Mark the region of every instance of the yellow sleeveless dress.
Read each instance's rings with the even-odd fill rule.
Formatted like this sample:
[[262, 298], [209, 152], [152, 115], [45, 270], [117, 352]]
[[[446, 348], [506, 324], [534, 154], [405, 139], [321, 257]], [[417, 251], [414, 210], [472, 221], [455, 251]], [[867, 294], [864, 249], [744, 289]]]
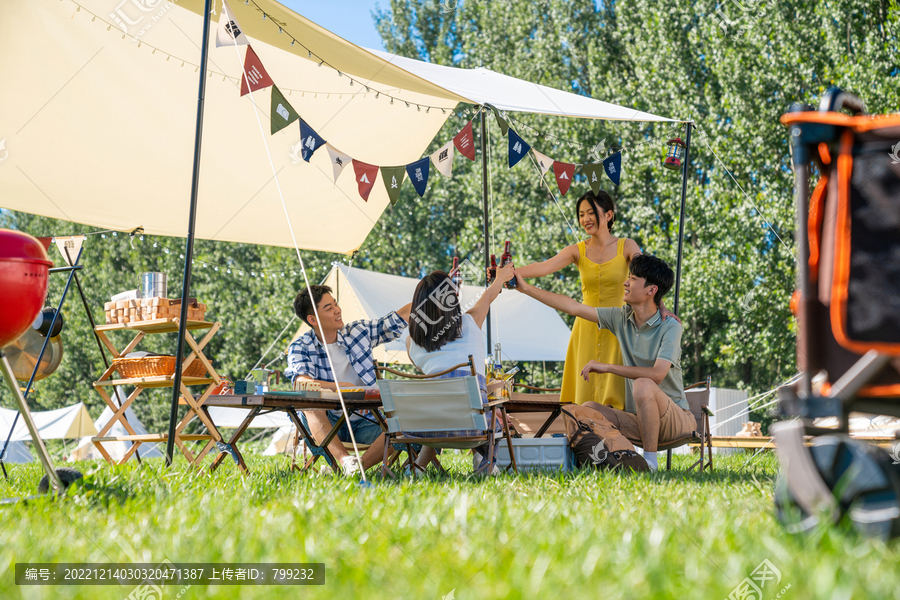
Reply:
[[[580, 372], [591, 359], [608, 364], [622, 364], [622, 355], [618, 340], [610, 331], [598, 328], [597, 324], [577, 317], [572, 330], [563, 372], [561, 401], [581, 404], [592, 401], [619, 409], [625, 409], [625, 383], [623, 378], [610, 374], [590, 374], [590, 381], [584, 381]], [[578, 242], [579, 256], [578, 266], [582, 284], [582, 303], [594, 307], [623, 307], [624, 283], [629, 272], [624, 252], [625, 238], [619, 238], [617, 245], [617, 252], [614, 258], [601, 264], [597, 264], [586, 257], [585, 241]]]

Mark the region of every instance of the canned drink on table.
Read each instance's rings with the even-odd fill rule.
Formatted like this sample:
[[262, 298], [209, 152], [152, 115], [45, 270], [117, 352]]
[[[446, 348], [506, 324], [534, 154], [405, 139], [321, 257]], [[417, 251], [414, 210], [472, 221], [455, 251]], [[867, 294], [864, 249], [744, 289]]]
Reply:
[[156, 297], [163, 298], [167, 298], [167, 274], [162, 272], [146, 272], [142, 274], [142, 298], [152, 298]]

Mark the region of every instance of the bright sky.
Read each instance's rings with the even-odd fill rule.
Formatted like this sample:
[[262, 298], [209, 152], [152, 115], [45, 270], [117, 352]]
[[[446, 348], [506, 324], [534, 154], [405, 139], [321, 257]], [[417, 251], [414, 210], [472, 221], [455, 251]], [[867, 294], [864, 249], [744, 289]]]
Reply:
[[379, 3], [374, 0], [277, 0], [282, 4], [305, 17], [351, 42], [364, 47], [385, 50], [380, 37], [376, 30], [372, 13], [377, 5], [384, 9], [389, 8], [389, 0], [383, 0]]

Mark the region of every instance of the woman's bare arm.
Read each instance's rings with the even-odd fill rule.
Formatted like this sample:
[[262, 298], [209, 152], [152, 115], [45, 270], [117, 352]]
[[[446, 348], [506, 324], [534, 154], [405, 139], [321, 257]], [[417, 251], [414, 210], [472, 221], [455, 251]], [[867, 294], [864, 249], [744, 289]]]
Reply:
[[524, 278], [535, 278], [544, 276], [558, 271], [571, 264], [577, 262], [578, 258], [578, 249], [576, 245], [570, 245], [561, 250], [556, 256], [542, 262], [534, 263], [516, 269], [516, 272]]

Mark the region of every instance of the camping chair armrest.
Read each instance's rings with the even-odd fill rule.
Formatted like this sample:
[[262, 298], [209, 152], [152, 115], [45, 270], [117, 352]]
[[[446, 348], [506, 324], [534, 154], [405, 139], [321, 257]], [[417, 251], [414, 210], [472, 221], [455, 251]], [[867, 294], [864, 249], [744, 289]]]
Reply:
[[533, 391], [548, 392], [560, 392], [562, 388], [549, 388], [537, 387], [518, 383], [514, 383], [513, 386], [516, 387], [520, 387], [529, 390]]
[[387, 367], [375, 367], [380, 371], [385, 371], [402, 377], [414, 379], [430, 379], [435, 378], [461, 368], [469, 366], [468, 363], [462, 363], [460, 364], [440, 372], [428, 375], [421, 375], [406, 373]]
[[699, 387], [705, 386], [708, 390], [711, 386], [711, 377], [707, 377], [707, 378], [703, 380], [689, 385], [684, 388], [685, 391]]

